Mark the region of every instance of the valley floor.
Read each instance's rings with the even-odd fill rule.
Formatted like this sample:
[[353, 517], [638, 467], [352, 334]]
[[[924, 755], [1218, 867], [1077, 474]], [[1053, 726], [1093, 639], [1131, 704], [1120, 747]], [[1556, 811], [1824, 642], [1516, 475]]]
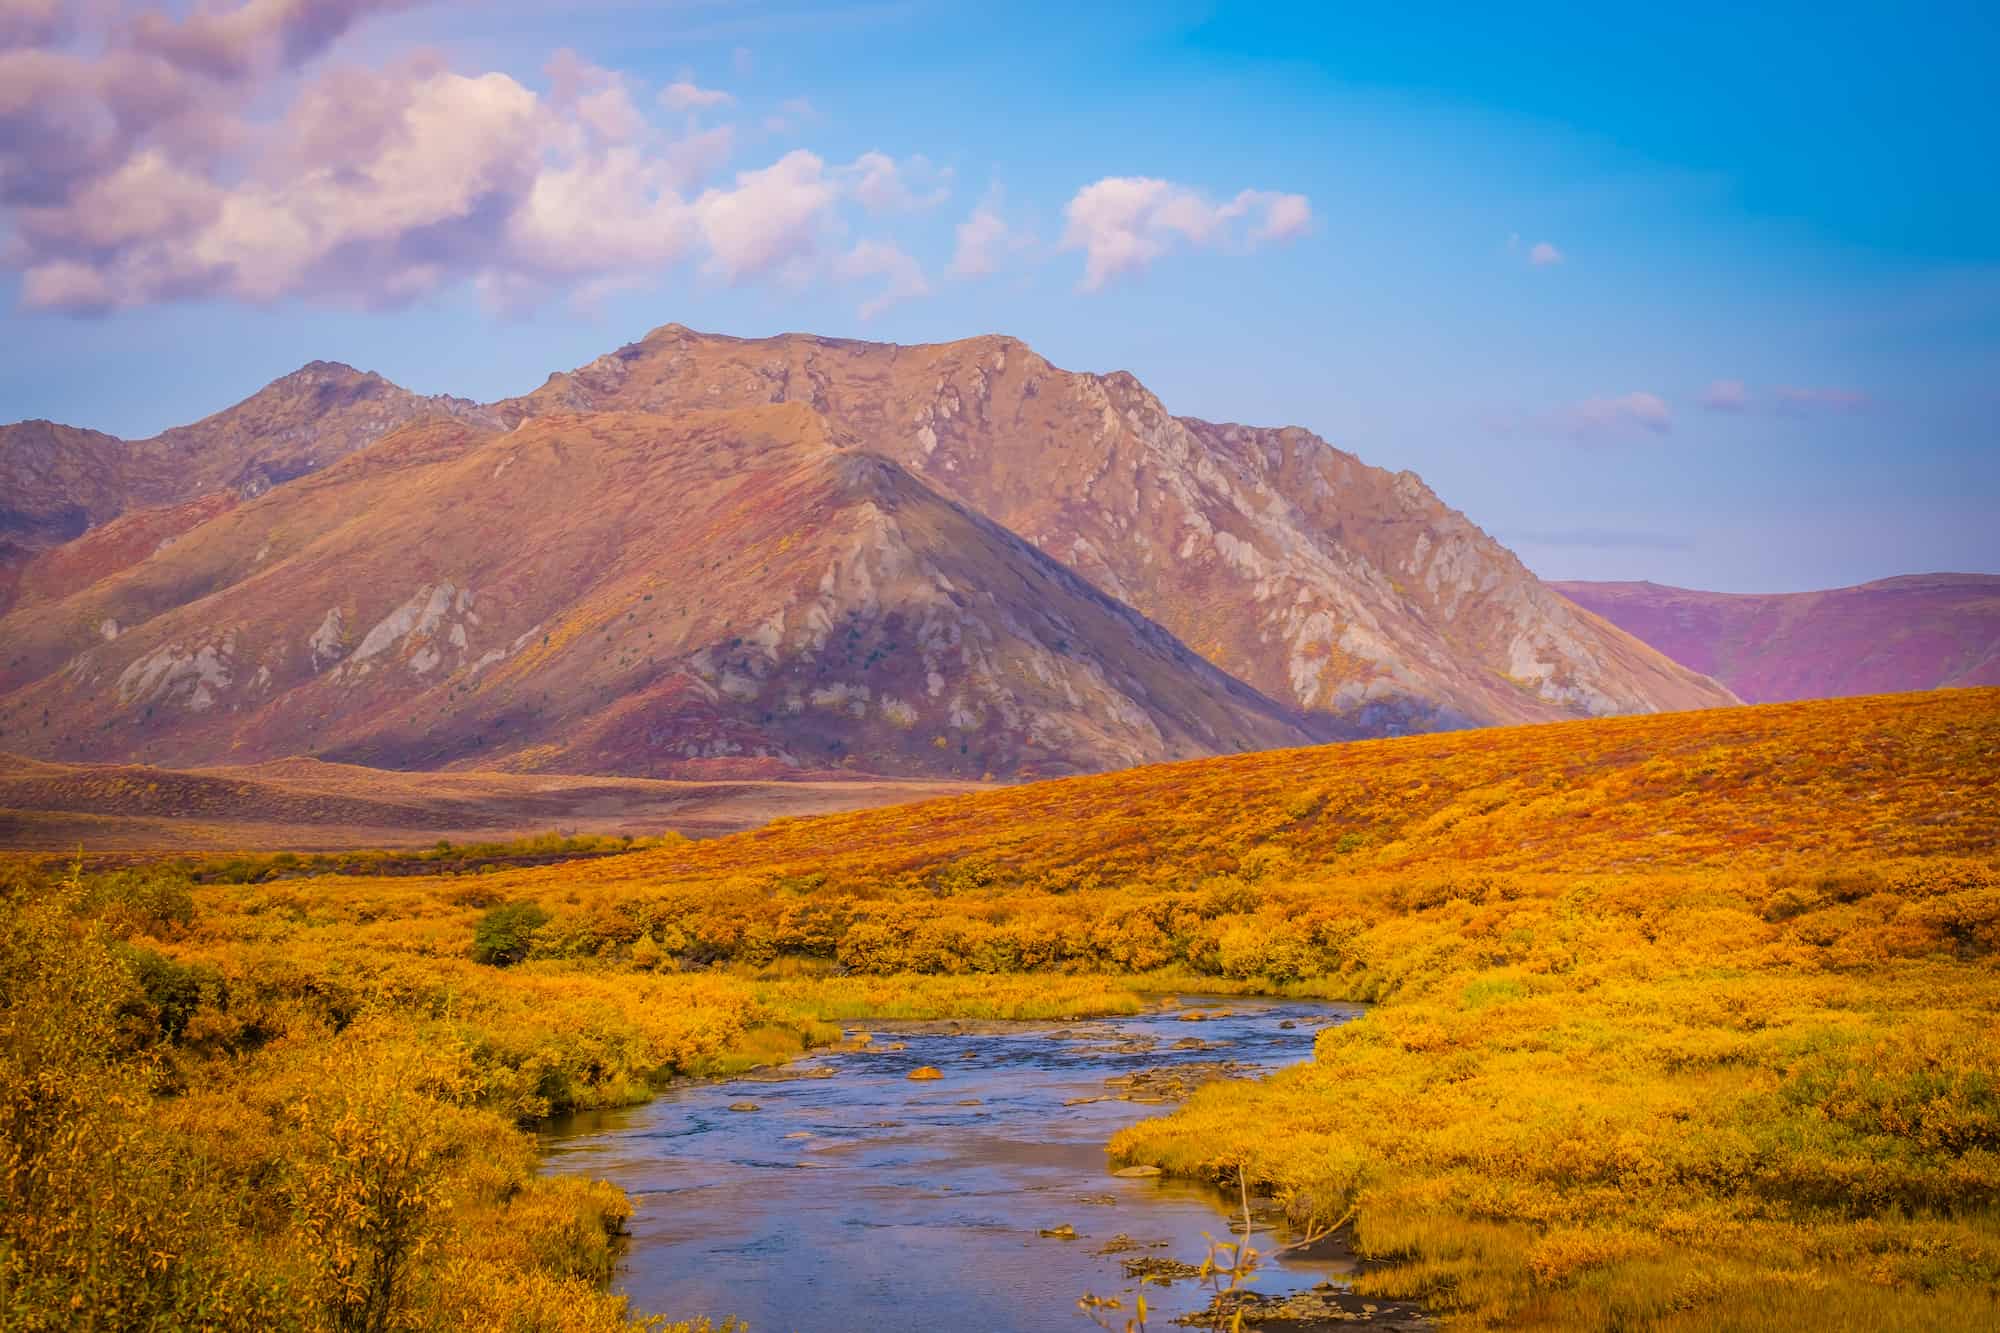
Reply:
[[57, 764], [0, 753], [0, 849], [51, 852], [87, 848], [92, 852], [323, 851], [514, 839], [551, 830], [586, 835], [675, 832], [695, 838], [759, 827], [777, 819], [875, 807], [982, 789], [980, 783], [855, 777], [851, 779], [686, 781], [470, 771], [404, 772], [296, 759], [256, 765], [180, 770], [135, 765]]
[[1313, 1062], [1263, 1081], [1213, 1083], [1182, 1108], [1118, 1134], [1110, 1161], [1250, 1184], [1301, 1224], [1341, 1225], [1372, 1266], [1359, 1286], [1470, 1327], [1989, 1328], [2000, 1318], [2000, 694], [1980, 690], [1465, 733], [1165, 766], [782, 824], [731, 837], [501, 873], [197, 883], [169, 866], [80, 873], [54, 864], [0, 868], [0, 1324], [68, 1328], [88, 1309], [179, 1326], [617, 1328], [635, 1317], [606, 1286], [628, 1200], [605, 1184], [537, 1171], [531, 1127], [564, 1110], [642, 1100], [666, 1079], [742, 1070], [837, 1038], [839, 1022], [868, 1017], [1049, 1017], [1136, 1009], [1145, 990], [1241, 991], [1373, 1001], [1369, 1015], [1321, 1035]]

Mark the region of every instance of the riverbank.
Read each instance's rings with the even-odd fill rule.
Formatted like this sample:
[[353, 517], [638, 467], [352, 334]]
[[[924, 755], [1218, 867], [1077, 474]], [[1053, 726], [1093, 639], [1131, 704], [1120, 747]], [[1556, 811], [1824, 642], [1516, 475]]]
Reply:
[[[1079, 1298], [1112, 1299], [1127, 1318], [1144, 1294], [1156, 1329], [1209, 1308], [1210, 1292], [1194, 1273], [1208, 1251], [1204, 1234], [1236, 1233], [1235, 1204], [1204, 1184], [1109, 1170], [1103, 1145], [1116, 1128], [1171, 1105], [1218, 1077], [1250, 1079], [1309, 1057], [1317, 1031], [1356, 1016], [1355, 1006], [1190, 995], [1117, 1018], [1030, 1023], [969, 1020], [872, 1023], [864, 1039], [749, 1078], [671, 1088], [643, 1107], [585, 1115], [543, 1137], [550, 1170], [607, 1177], [634, 1200], [630, 1245], [614, 1284], [643, 1308], [745, 1316], [752, 1327], [920, 1333], [955, 1324], [1007, 1333], [1076, 1324]], [[1268, 1255], [1252, 1288], [1271, 1297], [1265, 1327], [1313, 1327], [1274, 1321], [1284, 1296], [1311, 1310], [1339, 1301], [1354, 1266], [1337, 1241], [1280, 1254], [1297, 1236], [1259, 1207], [1254, 1244]], [[1367, 1323], [1417, 1320], [1415, 1308], [1353, 1298]]]
[[323, 1328], [387, 1304], [402, 1324], [593, 1330], [629, 1327], [633, 1310], [604, 1289], [630, 1205], [613, 1187], [537, 1171], [528, 1126], [563, 1110], [638, 1102], [673, 1078], [721, 1075], [796, 1057], [860, 1013], [1016, 1018], [1142, 1007], [1145, 985], [1280, 991], [1374, 1002], [1368, 1016], [1319, 1039], [1312, 1063], [1263, 1081], [1214, 1084], [1172, 1114], [1118, 1132], [1118, 1158], [1191, 1180], [1249, 1180], [1299, 1225], [1350, 1227], [1370, 1296], [1409, 1299], [1470, 1326], [1990, 1328], [2000, 1308], [2000, 692], [1961, 692], [1428, 737], [1175, 765], [771, 827], [738, 837], [490, 875], [192, 885], [165, 867], [64, 879], [0, 865], [0, 1183], [0, 1323], [53, 1328], [74, 1300], [158, 1323]]

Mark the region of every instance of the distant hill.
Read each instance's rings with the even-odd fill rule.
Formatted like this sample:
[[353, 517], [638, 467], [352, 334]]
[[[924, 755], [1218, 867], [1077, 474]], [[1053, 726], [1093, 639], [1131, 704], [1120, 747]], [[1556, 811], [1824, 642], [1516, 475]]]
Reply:
[[897, 803], [972, 790], [972, 784], [870, 780], [669, 782], [630, 778], [481, 772], [401, 773], [296, 758], [255, 765], [179, 770], [133, 765], [52, 764], [0, 753], [0, 847], [16, 850], [76, 851], [312, 850], [422, 846], [439, 841], [510, 839], [549, 832], [651, 836], [670, 831], [699, 837], [757, 827], [777, 819]]
[[1748, 595], [1701, 592], [1645, 582], [1561, 582], [1551, 587], [1693, 670], [1715, 677], [1749, 703], [2000, 684], [2000, 576], [1940, 573], [1891, 578], [1854, 587], [1806, 593]]

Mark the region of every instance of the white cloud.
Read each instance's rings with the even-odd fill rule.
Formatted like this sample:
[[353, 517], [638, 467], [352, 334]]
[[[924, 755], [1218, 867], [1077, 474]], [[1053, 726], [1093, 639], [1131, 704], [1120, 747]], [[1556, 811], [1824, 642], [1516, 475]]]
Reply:
[[1035, 247], [1035, 236], [1024, 224], [1009, 223], [1003, 213], [1004, 197], [999, 187], [995, 185], [968, 216], [955, 227], [955, 248], [949, 271], [957, 278], [974, 278], [986, 276], [999, 270], [1009, 258]]
[[372, 14], [411, 8], [420, 0], [247, 0], [235, 8], [219, 10], [204, 6], [178, 19], [149, 9], [133, 18], [125, 35], [133, 46], [192, 72], [223, 79], [245, 78], [272, 67], [295, 68], [317, 56], [358, 22]]
[[956, 245], [951, 266], [951, 273], [964, 277], [984, 276], [992, 273], [998, 265], [999, 257], [1009, 235], [1008, 225], [997, 214], [982, 205], [956, 228]]
[[835, 275], [843, 281], [858, 282], [879, 278], [885, 280], [880, 289], [859, 307], [859, 316], [865, 320], [870, 319], [899, 302], [927, 295], [930, 289], [921, 267], [915, 259], [892, 244], [871, 240], [861, 242], [840, 258], [835, 267]]
[[694, 212], [709, 247], [708, 271], [733, 284], [774, 270], [793, 260], [810, 258], [816, 250], [818, 235], [838, 193], [818, 155], [795, 149], [767, 168], [738, 173], [734, 190], [707, 190], [695, 201]]
[[863, 154], [841, 174], [850, 181], [849, 191], [871, 214], [925, 210], [936, 206], [949, 197], [951, 172], [948, 168], [936, 168], [922, 155], [912, 156], [900, 164], [886, 154], [872, 150]]
[[[0, 0], [0, 262], [20, 274], [22, 304], [34, 309], [91, 310], [191, 298], [391, 305], [464, 282], [504, 306], [537, 300], [562, 287], [586, 300], [690, 262], [733, 284], [814, 271], [823, 236], [839, 233], [838, 205], [851, 195], [867, 206], [924, 201], [938, 174], [920, 159], [865, 161], [838, 177], [802, 150], [703, 189], [737, 149], [737, 129], [727, 124], [674, 132], [648, 118], [655, 100], [627, 77], [562, 50], [547, 63], [548, 90], [538, 93], [503, 72], [466, 76], [423, 54], [374, 69], [345, 65], [299, 71], [361, 19], [407, 0], [255, 0], [228, 10], [199, 7], [177, 19], [153, 10], [134, 17], [116, 5], [63, 8]], [[923, 278], [870, 251], [855, 260], [888, 282], [883, 297], [897, 301], [921, 291]], [[719, 106], [724, 95], [687, 84], [664, 95], [670, 106]], [[68, 30], [83, 12], [98, 26], [79, 37]]]
[[1084, 250], [1086, 267], [1080, 286], [1083, 291], [1096, 291], [1121, 274], [1141, 270], [1177, 247], [1216, 248], [1247, 248], [1261, 241], [1295, 238], [1311, 224], [1310, 202], [1302, 195], [1245, 189], [1225, 204], [1216, 204], [1191, 188], [1152, 177], [1108, 177], [1080, 189], [1067, 206], [1063, 248]]
[[1528, 261], [1531, 266], [1538, 267], [1554, 266], [1563, 263], [1566, 257], [1560, 249], [1548, 241], [1541, 241], [1531, 247], [1528, 253]]
[[1312, 216], [1309, 202], [1304, 195], [1282, 194], [1274, 197], [1268, 203], [1265, 221], [1258, 234], [1262, 239], [1285, 240], [1302, 234], [1309, 228]]
[[1750, 406], [1751, 396], [1743, 381], [1735, 379], [1719, 379], [1712, 382], [1703, 393], [1700, 404], [1710, 411], [1730, 413], [1741, 413]]
[[735, 98], [726, 91], [702, 88], [691, 81], [681, 80], [667, 85], [658, 96], [661, 105], [672, 111], [685, 111], [716, 108], [733, 104]]
[[[1782, 415], [1805, 416], [1824, 414], [1854, 414], [1866, 411], [1873, 403], [1867, 393], [1856, 389], [1836, 386], [1806, 387], [1791, 385], [1779, 385], [1770, 389], [1764, 401]], [[1712, 382], [1703, 393], [1700, 404], [1708, 410], [1729, 413], [1742, 413], [1757, 405], [1758, 401], [1742, 380], [1719, 379]]]
[[1564, 414], [1564, 423], [1574, 438], [1590, 443], [1628, 437], [1637, 433], [1665, 434], [1672, 429], [1671, 411], [1663, 399], [1651, 393], [1636, 391], [1616, 396], [1590, 398], [1575, 404]]

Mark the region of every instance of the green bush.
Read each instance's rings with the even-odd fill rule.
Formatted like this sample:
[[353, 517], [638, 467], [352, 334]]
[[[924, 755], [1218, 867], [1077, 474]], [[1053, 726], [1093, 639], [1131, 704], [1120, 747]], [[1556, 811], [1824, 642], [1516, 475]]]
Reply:
[[171, 1043], [180, 1042], [194, 1013], [205, 1003], [218, 1010], [228, 1009], [227, 985], [216, 969], [198, 964], [184, 964], [145, 948], [122, 949], [134, 980], [142, 990], [160, 1037]]
[[474, 931], [473, 961], [498, 967], [510, 966], [526, 958], [531, 947], [534, 933], [550, 919], [548, 913], [532, 901], [497, 906], [481, 917]]

